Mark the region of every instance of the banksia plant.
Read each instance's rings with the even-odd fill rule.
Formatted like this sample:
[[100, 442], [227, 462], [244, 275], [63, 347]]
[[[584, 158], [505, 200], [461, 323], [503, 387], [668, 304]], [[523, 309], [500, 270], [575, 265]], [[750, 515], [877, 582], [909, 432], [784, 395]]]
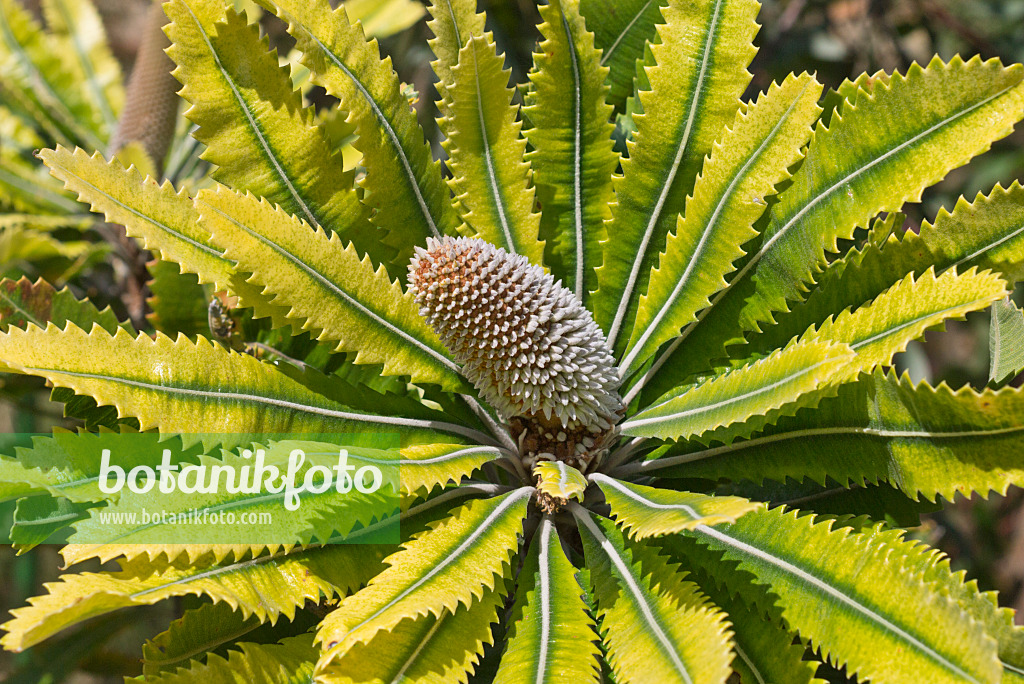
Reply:
[[[41, 438], [0, 462], [4, 496], [19, 499], [21, 547], [42, 541], [27, 529], [66, 534], [65, 574], [4, 624], [3, 646], [21, 651], [89, 618], [186, 594], [204, 599], [144, 647], [144, 681], [323, 682], [806, 682], [852, 678], [875, 682], [1010, 682], [1024, 679], [1024, 635], [1008, 609], [907, 531], [937, 500], [998, 491], [1023, 482], [1024, 396], [1012, 386], [1015, 308], [1003, 301], [1024, 272], [1024, 189], [1017, 182], [942, 211], [917, 231], [904, 230], [900, 208], [1011, 131], [1024, 112], [1024, 67], [960, 57], [858, 78], [828, 92], [809, 74], [792, 75], [745, 101], [759, 5], [752, 0], [555, 0], [539, 9], [544, 21], [529, 82], [513, 86], [472, 0], [438, 0], [430, 8], [445, 160], [435, 160], [391, 64], [346, 13], [322, 0], [267, 0], [266, 7], [285, 22], [309, 71], [353, 129], [361, 168], [346, 170], [330, 142], [325, 113], [309, 109], [255, 25], [219, 0], [172, 0], [164, 5], [176, 74], [217, 184], [192, 195], [93, 152], [56, 147], [39, 155], [66, 188], [159, 256], [222, 294], [263, 356], [240, 353], [205, 335], [166, 335], [133, 328], [81, 301], [53, 313], [25, 298], [32, 319], [6, 317], [0, 352], [5, 371], [40, 376], [93, 406], [83, 441], [141, 430], [160, 438], [203, 430], [203, 459], [237, 463], [239, 446], [263, 439], [269, 460], [283, 466], [288, 451], [274, 435], [332, 435], [360, 459], [398, 459], [401, 512], [359, 515], [328, 491], [286, 520], [289, 537], [258, 545], [210, 536], [209, 543], [137, 543], [163, 524], [132, 523], [147, 498], [101, 491], [98, 458]], [[894, 357], [925, 332], [997, 304], [999, 376], [983, 390], [916, 383], [893, 372]], [[173, 498], [174, 513], [208, 506], [255, 512], [267, 497], [242, 493]], [[392, 545], [355, 543], [398, 518], [401, 539]], [[73, 566], [92, 559], [119, 562], [120, 571], [77, 572]], [[108, 513], [125, 513], [117, 527], [99, 522]]]

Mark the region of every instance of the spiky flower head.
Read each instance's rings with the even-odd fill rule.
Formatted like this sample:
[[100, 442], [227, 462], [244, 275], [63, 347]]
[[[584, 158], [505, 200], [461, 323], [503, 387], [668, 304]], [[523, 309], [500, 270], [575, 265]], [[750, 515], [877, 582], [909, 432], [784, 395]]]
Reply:
[[426, 249], [418, 248], [410, 266], [410, 286], [415, 290], [420, 311], [463, 368], [463, 372], [489, 403], [507, 417], [524, 416], [558, 420], [563, 427], [606, 431], [616, 424], [622, 404], [617, 392], [619, 381], [604, 335], [575, 295], [523, 256], [513, 255], [480, 239], [446, 237], [440, 240], [430, 239]]

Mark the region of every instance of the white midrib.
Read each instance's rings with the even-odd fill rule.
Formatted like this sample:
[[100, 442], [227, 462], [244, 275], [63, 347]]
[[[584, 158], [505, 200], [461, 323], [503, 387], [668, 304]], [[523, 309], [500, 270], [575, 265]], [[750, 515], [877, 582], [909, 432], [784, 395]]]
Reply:
[[424, 198], [411, 164], [394, 128], [386, 118], [369, 92], [350, 70], [318, 37], [307, 31], [308, 36], [328, 59], [340, 69], [353, 84], [361, 94], [380, 125], [384, 130], [391, 141], [394, 153], [401, 163], [406, 175], [409, 186], [412, 190], [417, 201], [421, 213], [434, 237], [439, 239], [441, 236]]
[[546, 516], [541, 522], [541, 531], [539, 565], [539, 593], [541, 629], [536, 677], [535, 684], [544, 684], [546, 676], [550, 635], [551, 611], [550, 582], [550, 565], [549, 547], [552, 525], [550, 518]]
[[392, 680], [391, 684], [400, 684], [404, 678], [406, 673], [419, 657], [422, 652], [431, 641], [441, 626], [450, 614], [447, 610], [443, 610], [441, 614], [413, 652], [398, 671]]
[[25, 371], [47, 377], [56, 383], [59, 376], [98, 380], [135, 387], [156, 392], [161, 392], [208, 399], [232, 400], [267, 405], [335, 419], [422, 429], [434, 429], [465, 436], [471, 439], [481, 439], [488, 441], [487, 436], [474, 430], [459, 425], [434, 421], [348, 412], [322, 408], [270, 397], [233, 392], [218, 392], [161, 385], [107, 375], [27, 366], [23, 366]]
[[708, 28], [699, 74], [694, 86], [692, 99], [685, 127], [673, 162], [647, 226], [634, 261], [615, 316], [607, 337], [608, 346], [613, 348], [631, 301], [633, 292], [655, 227], [660, 220], [666, 203], [686, 151], [699, 104], [703, 101], [702, 95], [709, 56], [715, 37], [723, 0], [717, 0], [711, 22]]
[[[705, 413], [749, 399], [794, 381], [812, 372], [825, 365], [834, 363], [841, 359], [841, 355], [824, 359], [811, 366], [791, 374], [772, 383], [746, 393], [721, 401], [666, 415], [648, 418], [627, 420], [621, 424], [621, 429], [625, 431], [635, 427], [662, 423]], [[674, 401], [677, 397], [673, 397], [667, 401], [649, 408], [644, 411], [649, 412]]]
[[420, 350], [454, 373], [461, 373], [458, 365], [397, 326], [388, 321], [342, 289], [328, 278], [283, 247], [262, 234], [250, 228], [215, 206], [204, 202], [209, 207], [225, 219], [257, 240], [267, 245], [292, 262], [358, 312], [370, 319], [393, 335], [405, 341], [411, 346]]
[[629, 498], [647, 507], [662, 510], [680, 510], [684, 512], [694, 520], [699, 520], [705, 517], [699, 513], [693, 508], [686, 504], [664, 504], [653, 501], [634, 492], [615, 479], [600, 473], [595, 473], [589, 478], [593, 481], [602, 482], [610, 486]]
[[[808, 81], [800, 95], [796, 97], [770, 132], [733, 177], [725, 190], [721, 195], [686, 268], [669, 297], [659, 310], [652, 321], [647, 325], [644, 332], [620, 364], [618, 375], [622, 378], [650, 338], [656, 333], [658, 327], [686, 286], [703, 253], [721, 214], [725, 206], [732, 197], [737, 185], [745, 178], [751, 166], [756, 162], [784, 125], [813, 81]], [[624, 401], [627, 405], [633, 397], [626, 397]]]
[[698, 461], [755, 447], [807, 437], [853, 435], [859, 435], [884, 439], [961, 439], [975, 437], [995, 437], [1024, 431], [1024, 425], [1001, 428], [948, 432], [901, 430], [889, 430], [866, 427], [848, 427], [810, 428], [752, 439], [689, 454], [648, 461], [635, 465], [629, 464], [619, 471], [619, 475], [635, 472], [647, 472]]
[[585, 263], [582, 186], [582, 112], [581, 77], [574, 37], [567, 19], [563, 13], [562, 22], [566, 36], [571, 65], [574, 88], [574, 151], [573, 166], [574, 180], [573, 198], [574, 206], [574, 233], [576, 249], [575, 280], [575, 293], [582, 302], [583, 295]]
[[94, 185], [81, 176], [62, 165], [60, 172], [69, 176], [106, 198], [124, 210], [132, 214], [145, 222], [153, 225], [175, 238], [191, 245], [197, 249], [210, 255], [222, 261], [227, 261], [220, 252], [213, 248], [183, 234], [125, 204], [105, 191]]
[[800, 582], [834, 598], [905, 642], [946, 669], [967, 681], [978, 683], [976, 679], [914, 636], [835, 587], [821, 580], [793, 564], [708, 526], [702, 524], [695, 527], [696, 531], [709, 537], [730, 548], [758, 559], [793, 577]]
[[[416, 466], [431, 465], [454, 460], [466, 455], [485, 454], [496, 456], [502, 456], [502, 451], [496, 447], [479, 446], [462, 449], [440, 456], [423, 459], [378, 459], [358, 454], [349, 453], [351, 457], [361, 462], [384, 464], [385, 465]], [[307, 456], [332, 456], [337, 452], [308, 452]]]
[[250, 127], [257, 139], [266, 157], [270, 162], [278, 176], [285, 185], [289, 193], [298, 205], [311, 225], [319, 228], [320, 224], [305, 201], [301, 197], [288, 175], [280, 164], [248, 106], [237, 87], [234, 81], [225, 68], [206, 31], [188, 4], [187, 0], [181, 0], [182, 4], [191, 16], [219, 71], [231, 90]]
[[470, 49], [473, 59], [473, 65], [476, 90], [475, 95], [481, 135], [481, 144], [484, 155], [488, 183], [491, 187], [494, 204], [505, 243], [510, 254], [517, 253], [505, 210], [504, 204], [494, 166], [493, 154], [489, 139], [480, 80], [480, 71], [476, 48], [474, 44]]
[[328, 648], [333, 648], [347, 637], [374, 620], [395, 605], [406, 598], [441, 572], [461, 558], [465, 551], [490, 529], [493, 522], [505, 513], [505, 511], [525, 497], [531, 496], [535, 490], [532, 486], [522, 488], [507, 495], [505, 499], [495, 508], [457, 548], [412, 584], [369, 616], [332, 641]]
[[1010, 91], [1016, 86], [1008, 86], [1002, 90], [969, 107], [939, 122], [851, 173], [806, 204], [796, 215], [785, 223], [753, 256], [724, 289], [718, 293], [698, 316], [667, 348], [638, 382], [631, 392], [635, 396], [660, 369], [682, 343], [731, 289], [745, 277], [763, 257], [771, 247], [797, 223], [812, 208], [853, 179], [939, 129], [965, 116]]
[[632, 596], [634, 604], [640, 609], [640, 614], [648, 626], [651, 633], [660, 644], [664, 653], [672, 662], [673, 666], [687, 684], [692, 684], [692, 679], [684, 664], [648, 604], [629, 567], [619, 555], [611, 542], [591, 518], [590, 513], [578, 505], [574, 503], [571, 508], [577, 520], [585, 526], [588, 530], [598, 541], [602, 549], [612, 562], [619, 576]]
[[642, 9], [638, 11], [634, 17], [629, 22], [613, 43], [604, 54], [600, 62], [600, 66], [605, 66], [607, 62], [625, 37], [648, 9], [652, 5], [655, 0], [649, 0]]
[[758, 669], [745, 652], [734, 640], [732, 645], [737, 654], [750, 670], [756, 679], [758, 684], [767, 684], [764, 678]]

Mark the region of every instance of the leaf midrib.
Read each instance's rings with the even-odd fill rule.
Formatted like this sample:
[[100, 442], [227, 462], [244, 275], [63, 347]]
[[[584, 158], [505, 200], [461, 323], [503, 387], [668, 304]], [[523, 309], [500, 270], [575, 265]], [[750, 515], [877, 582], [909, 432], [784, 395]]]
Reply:
[[979, 684], [976, 679], [916, 637], [892, 622], [883, 615], [846, 594], [837, 588], [821, 580], [798, 566], [720, 531], [702, 524], [694, 528], [696, 532], [703, 534], [736, 551], [758, 559], [774, 567], [797, 581], [827, 594], [851, 608], [886, 631], [907, 643], [944, 668], [967, 681]]

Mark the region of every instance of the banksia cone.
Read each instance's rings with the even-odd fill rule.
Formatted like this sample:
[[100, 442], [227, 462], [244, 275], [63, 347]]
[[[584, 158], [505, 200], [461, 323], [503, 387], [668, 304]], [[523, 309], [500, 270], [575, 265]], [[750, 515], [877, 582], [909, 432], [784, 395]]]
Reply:
[[440, 240], [430, 239], [426, 249], [418, 248], [410, 266], [410, 282], [425, 318], [463, 368], [463, 372], [488, 402], [508, 418], [519, 416], [558, 421], [565, 428], [586, 428], [595, 432], [608, 430], [617, 422], [622, 404], [617, 392], [619, 381], [604, 335], [575, 296], [523, 256], [513, 255], [480, 239], [446, 237]]

